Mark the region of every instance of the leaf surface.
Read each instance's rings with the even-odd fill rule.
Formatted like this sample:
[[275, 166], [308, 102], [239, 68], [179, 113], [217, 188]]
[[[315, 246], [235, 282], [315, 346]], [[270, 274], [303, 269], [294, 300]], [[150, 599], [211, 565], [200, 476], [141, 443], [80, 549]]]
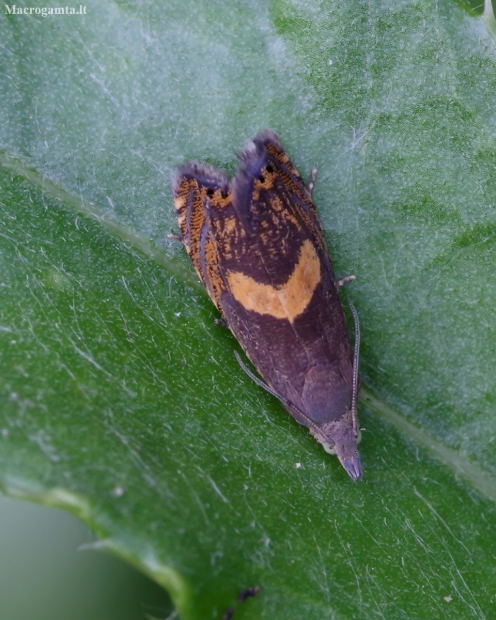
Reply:
[[[245, 587], [260, 585], [260, 594], [235, 608], [236, 618], [487, 618], [494, 603], [496, 381], [494, 372], [496, 225], [496, 124], [493, 101], [496, 88], [494, 22], [488, 11], [480, 18], [449, 0], [359, 3], [276, 0], [270, 3], [175, 0], [165, 3], [88, 4], [85, 16], [4, 15], [0, 21], [3, 106], [0, 110], [0, 262], [1, 266], [0, 385], [0, 481], [8, 493], [63, 507], [78, 514], [101, 536], [101, 545], [132, 561], [168, 588], [183, 620], [219, 619]], [[314, 196], [338, 274], [358, 276], [345, 292], [358, 308], [362, 329], [361, 406], [363, 481], [353, 485], [337, 463], [278, 404], [243, 375], [233, 356], [237, 345], [227, 330], [214, 323], [217, 315], [180, 246], [166, 237], [176, 229], [168, 181], [176, 165], [196, 158], [235, 173], [237, 149], [264, 127], [274, 128], [303, 176], [319, 169]]]

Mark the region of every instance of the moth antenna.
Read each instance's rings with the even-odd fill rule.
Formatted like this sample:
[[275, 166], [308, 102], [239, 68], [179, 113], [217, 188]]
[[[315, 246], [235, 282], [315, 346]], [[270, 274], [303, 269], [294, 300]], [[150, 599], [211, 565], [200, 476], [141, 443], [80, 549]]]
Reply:
[[352, 396], [351, 413], [352, 411], [353, 428], [357, 434], [357, 411], [358, 381], [359, 352], [360, 342], [360, 328], [358, 315], [353, 303], [349, 301], [349, 305], [353, 315], [355, 328], [355, 343], [354, 347], [353, 370]]
[[281, 396], [264, 382], [251, 372], [241, 359], [238, 353], [234, 350], [234, 354], [239, 364], [244, 371], [254, 382], [279, 400], [284, 405], [306, 421], [310, 428], [318, 432], [320, 427], [312, 420], [303, 412], [301, 410]]

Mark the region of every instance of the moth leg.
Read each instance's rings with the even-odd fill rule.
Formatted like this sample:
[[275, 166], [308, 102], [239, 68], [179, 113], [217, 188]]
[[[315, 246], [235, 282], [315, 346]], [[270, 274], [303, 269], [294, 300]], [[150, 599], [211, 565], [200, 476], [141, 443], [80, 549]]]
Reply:
[[264, 382], [253, 374], [242, 361], [238, 353], [235, 350], [234, 354], [239, 364], [244, 371], [254, 382], [279, 400], [290, 412], [298, 422], [305, 425], [310, 429], [312, 429], [317, 435], [321, 432], [319, 426], [310, 418], [289, 401], [287, 400], [270, 387]]
[[181, 235], [174, 234], [170, 233], [172, 234], [168, 234], [167, 237], [168, 238], [175, 241], [179, 241], [179, 242], [183, 243], [183, 239]]
[[227, 328], [228, 326], [225, 320], [226, 319], [220, 318], [214, 320], [214, 324], [219, 326]]
[[345, 284], [351, 281], [353, 281], [357, 278], [353, 275], [351, 275], [337, 281], [337, 283], [336, 284], [338, 289]]
[[253, 374], [242, 361], [238, 353], [234, 350], [234, 354], [239, 364], [244, 372], [258, 385], [277, 398], [280, 399], [277, 393], [268, 386], [268, 385]]
[[284, 405], [294, 410], [301, 416], [305, 418], [308, 417], [301, 412], [288, 401], [281, 396], [274, 390], [270, 387], [263, 381], [254, 375], [243, 362], [240, 357], [238, 353], [234, 350], [234, 354], [239, 364], [243, 370], [255, 383], [261, 387], [270, 394], [277, 398]]
[[317, 173], [317, 169], [313, 169], [312, 171], [310, 180], [307, 186], [307, 189], [310, 194], [311, 194], [314, 187]]

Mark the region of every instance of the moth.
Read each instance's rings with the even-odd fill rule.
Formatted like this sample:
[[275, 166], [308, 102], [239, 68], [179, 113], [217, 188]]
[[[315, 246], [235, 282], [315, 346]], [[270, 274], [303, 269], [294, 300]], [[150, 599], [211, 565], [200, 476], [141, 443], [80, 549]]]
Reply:
[[191, 162], [178, 168], [172, 186], [181, 239], [206, 290], [232, 332], [264, 381], [255, 376], [236, 355], [242, 367], [254, 381], [276, 397], [297, 422], [307, 427], [326, 451], [336, 455], [351, 478], [355, 481], [363, 475], [357, 447], [359, 438], [357, 403], [359, 388], [358, 365], [359, 330], [355, 308], [350, 304], [355, 321], [355, 350], [353, 354], [338, 289], [354, 275], [338, 281], [334, 275], [322, 229], [311, 196], [313, 182], [306, 186], [273, 131], [265, 130], [246, 143], [239, 157], [241, 166], [231, 182], [223, 172], [211, 166]]

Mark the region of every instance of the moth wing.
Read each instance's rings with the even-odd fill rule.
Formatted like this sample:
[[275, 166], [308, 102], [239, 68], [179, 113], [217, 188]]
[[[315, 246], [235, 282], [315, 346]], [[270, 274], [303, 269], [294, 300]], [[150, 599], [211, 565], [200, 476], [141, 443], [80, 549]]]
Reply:
[[216, 168], [195, 162], [191, 162], [179, 168], [172, 182], [172, 188], [177, 218], [181, 234], [181, 239], [192, 261], [198, 275], [204, 284], [214, 304], [222, 311], [220, 300], [221, 293], [225, 290], [218, 264], [215, 238], [210, 225], [210, 213], [212, 209], [226, 209], [232, 205], [233, 198], [230, 192], [228, 180], [225, 174]]
[[[234, 205], [239, 218], [253, 235], [261, 234], [258, 238], [260, 244], [264, 244], [268, 241], [275, 248], [280, 241], [280, 247], [288, 253], [291, 249], [286, 238], [289, 230], [295, 241], [309, 238], [322, 259], [331, 267], [325, 240], [310, 192], [296, 169], [283, 149], [275, 132], [266, 130], [247, 143], [240, 156], [241, 166], [231, 185], [231, 190], [235, 200]], [[263, 235], [264, 229], [269, 231], [270, 239]], [[265, 244], [261, 251], [265, 252]]]
[[310, 194], [273, 132], [265, 131], [248, 144], [240, 157], [242, 166], [229, 186], [233, 200], [227, 209], [211, 209], [211, 225], [216, 242], [218, 268], [227, 291], [220, 298], [220, 304], [229, 326], [260, 373], [277, 393], [303, 411], [308, 411], [316, 422], [340, 417], [351, 401], [352, 375], [352, 358], [345, 320], [324, 238]]

